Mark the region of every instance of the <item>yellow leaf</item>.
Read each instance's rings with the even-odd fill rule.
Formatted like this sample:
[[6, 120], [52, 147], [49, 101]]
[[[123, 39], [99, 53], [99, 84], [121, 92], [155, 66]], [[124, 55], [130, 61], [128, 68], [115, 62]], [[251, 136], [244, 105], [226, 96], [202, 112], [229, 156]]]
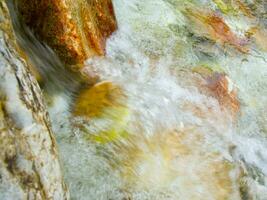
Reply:
[[119, 87], [110, 82], [105, 81], [97, 84], [90, 88], [85, 89], [80, 93], [75, 102], [73, 114], [77, 116], [80, 116], [90, 118], [97, 117], [101, 115], [103, 113], [104, 109], [109, 107], [122, 105], [121, 104], [121, 102], [124, 96], [122, 91]]

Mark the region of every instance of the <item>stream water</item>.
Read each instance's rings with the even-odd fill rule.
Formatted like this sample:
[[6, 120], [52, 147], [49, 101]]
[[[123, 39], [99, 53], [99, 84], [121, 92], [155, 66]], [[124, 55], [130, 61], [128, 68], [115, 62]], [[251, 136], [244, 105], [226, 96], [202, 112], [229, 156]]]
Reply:
[[[76, 119], [75, 123], [83, 126], [82, 130], [76, 128], [74, 136], [69, 130], [72, 123], [66, 125], [67, 115], [59, 109], [51, 109], [52, 120], [57, 129], [60, 152], [65, 170], [65, 176], [70, 188], [72, 199], [109, 200], [125, 199], [141, 200], [150, 199], [205, 200], [248, 199], [267, 200], [267, 115], [267, 80], [266, 53], [254, 45], [249, 46], [249, 53], [242, 53], [230, 46], [224, 46], [205, 38], [206, 32], [191, 23], [185, 8], [200, 9], [218, 12], [218, 4], [208, 0], [193, 1], [169, 0], [113, 0], [114, 6], [119, 28], [107, 41], [106, 57], [96, 57], [87, 61], [85, 71], [98, 74], [103, 84], [110, 82], [122, 91], [123, 97], [118, 105], [106, 110], [104, 114], [90, 120]], [[226, 74], [229, 81], [227, 91], [236, 90], [239, 109], [233, 113], [205, 88], [206, 80], [201, 73], [195, 73], [196, 66], [209, 66], [209, 70]], [[220, 13], [236, 35], [242, 37], [252, 22], [242, 15], [228, 15]], [[96, 135], [101, 132], [113, 134], [110, 138], [84, 139]], [[57, 102], [64, 105], [64, 98], [58, 97]]]

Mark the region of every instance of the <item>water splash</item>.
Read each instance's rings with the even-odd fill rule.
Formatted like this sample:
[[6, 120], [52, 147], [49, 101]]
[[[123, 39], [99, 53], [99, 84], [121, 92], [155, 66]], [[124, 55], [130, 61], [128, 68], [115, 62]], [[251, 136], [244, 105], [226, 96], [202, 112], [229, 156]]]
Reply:
[[[267, 187], [267, 157], [266, 122], [267, 82], [266, 53], [259, 50], [252, 44], [250, 53], [244, 54], [237, 52], [230, 46], [225, 46], [193, 32], [194, 28], [187, 16], [186, 9], [198, 7], [216, 12], [219, 9], [213, 1], [185, 1], [149, 0], [145, 1], [137, 0], [115, 0], [114, 5], [119, 26], [119, 30], [108, 40], [106, 58], [98, 57], [88, 60], [85, 70], [89, 73], [93, 71], [99, 75], [102, 81], [109, 81], [121, 88], [127, 98], [122, 102], [129, 112], [121, 128], [127, 133], [127, 137], [117, 138], [111, 142], [100, 144], [94, 141], [85, 139], [84, 135], [94, 135], [100, 130], [106, 130], [114, 123], [109, 114], [90, 120], [77, 118], [75, 123], [82, 125], [86, 130], [76, 129], [76, 137], [67, 138], [61, 138], [59, 144], [66, 171], [66, 175], [74, 199], [180, 199], [184, 200], [201, 199], [261, 199], [266, 199]], [[194, 73], [191, 69], [204, 64], [210, 67], [212, 71], [216, 71], [218, 65], [232, 82], [230, 90], [237, 87], [239, 100], [241, 105], [237, 120], [231, 113], [207, 87], [207, 79], [199, 73]], [[238, 21], [235, 15], [230, 15], [228, 21], [234, 20]], [[235, 23], [228, 25], [234, 30]], [[60, 132], [67, 131], [64, 127]], [[242, 23], [246, 17], [242, 16]], [[237, 31], [241, 27], [237, 24]]]

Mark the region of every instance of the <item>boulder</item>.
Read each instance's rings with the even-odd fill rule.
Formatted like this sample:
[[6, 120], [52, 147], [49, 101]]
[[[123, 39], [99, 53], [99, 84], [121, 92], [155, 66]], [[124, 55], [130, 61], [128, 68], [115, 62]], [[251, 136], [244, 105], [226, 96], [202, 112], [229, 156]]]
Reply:
[[16, 4], [22, 20], [29, 28], [33, 30], [36, 36], [51, 47], [65, 64], [72, 65], [82, 64], [86, 59], [96, 55], [105, 55], [105, 43], [107, 38], [116, 30], [117, 26], [112, 4], [111, 0], [93, 0], [91, 1], [77, 0], [16, 0]]

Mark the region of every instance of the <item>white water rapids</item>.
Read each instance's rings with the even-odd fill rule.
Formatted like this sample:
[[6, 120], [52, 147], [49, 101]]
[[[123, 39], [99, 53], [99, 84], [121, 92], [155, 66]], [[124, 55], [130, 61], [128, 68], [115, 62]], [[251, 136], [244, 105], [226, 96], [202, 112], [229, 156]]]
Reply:
[[[75, 135], [70, 134], [70, 128], [65, 126], [57, 129], [60, 153], [65, 170], [65, 176], [70, 189], [72, 199], [83, 200], [104, 200], [131, 199], [135, 200], [156, 199], [162, 200], [169, 199], [185, 200], [246, 199], [267, 200], [267, 192], [267, 76], [266, 53], [254, 49], [250, 54], [242, 54], [238, 53], [228, 54], [216, 47], [211, 47], [194, 43], [189, 33], [190, 25], [181, 11], [179, 6], [183, 6], [183, 1], [177, 0], [113, 0], [114, 6], [119, 28], [107, 41], [107, 57], [97, 57], [87, 61], [88, 69], [93, 68], [103, 81], [110, 81], [121, 87], [127, 95], [127, 107], [130, 111], [125, 128], [129, 133], [137, 136], [137, 140], [125, 142], [120, 145], [110, 145], [94, 144], [83, 140], [82, 134], [77, 130]], [[231, 118], [229, 113], [220, 109], [218, 100], [199, 91], [197, 80], [202, 80], [200, 76], [191, 72], [192, 68], [202, 63], [215, 64], [221, 68], [232, 81], [237, 90], [241, 109], [237, 120]], [[65, 124], [65, 113], [59, 115], [60, 111], [53, 108], [51, 112], [54, 123]], [[89, 132], [108, 122], [104, 118], [86, 123]], [[175, 129], [183, 140], [181, 145], [177, 147], [170, 132]], [[242, 20], [234, 21], [229, 18], [229, 24], [238, 31], [243, 24]], [[198, 1], [198, 6], [209, 6], [212, 10], [216, 6], [209, 0]], [[189, 108], [185, 108], [184, 104], [195, 105], [205, 117], [196, 114]], [[58, 97], [58, 103], [65, 103]], [[176, 155], [167, 159], [166, 155]], [[244, 189], [239, 185], [244, 182]], [[121, 175], [126, 173], [125, 177]]]

